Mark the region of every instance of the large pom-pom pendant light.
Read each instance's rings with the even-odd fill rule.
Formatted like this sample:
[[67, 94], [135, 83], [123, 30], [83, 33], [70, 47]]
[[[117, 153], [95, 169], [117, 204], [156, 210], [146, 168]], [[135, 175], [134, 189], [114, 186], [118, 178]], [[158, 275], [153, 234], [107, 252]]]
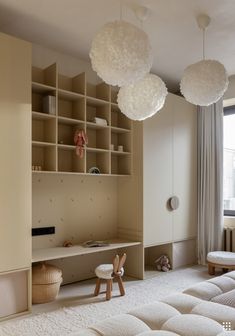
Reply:
[[121, 20], [119, 21], [111, 22], [104, 25], [96, 35], [93, 40], [90, 52], [91, 63], [94, 71], [108, 84], [122, 86], [130, 84], [141, 78], [150, 71], [153, 61], [152, 51], [148, 37], [145, 32], [134, 25]]
[[153, 115], [163, 107], [167, 93], [167, 89], [164, 83], [161, 78], [155, 75], [151, 74], [147, 74], [145, 77], [133, 84], [120, 88], [118, 95], [118, 105], [123, 114], [124, 114], [129, 118], [133, 120], [138, 120], [140, 121], [150, 117]]
[[203, 106], [207, 106], [218, 101], [223, 95], [227, 88], [228, 84], [228, 78], [224, 66], [219, 62], [215, 60], [203, 60], [198, 62], [187, 67], [184, 71], [183, 77], [181, 81], [180, 88], [182, 93], [187, 100], [193, 104]]
[[212, 104], [218, 101], [223, 95], [227, 89], [228, 85], [228, 78], [227, 73], [223, 65], [219, 62], [215, 60], [205, 60], [205, 30], [208, 26], [210, 22], [210, 18], [206, 15], [200, 15], [197, 19], [198, 24], [199, 28], [203, 30], [203, 60], [189, 66], [185, 69], [180, 85], [180, 89], [186, 100], [193, 104], [201, 106], [207, 106]]

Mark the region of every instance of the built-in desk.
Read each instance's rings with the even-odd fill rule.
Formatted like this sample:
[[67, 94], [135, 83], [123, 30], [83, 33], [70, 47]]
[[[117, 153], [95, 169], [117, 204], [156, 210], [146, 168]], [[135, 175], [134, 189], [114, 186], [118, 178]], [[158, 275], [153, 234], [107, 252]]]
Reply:
[[140, 245], [141, 243], [142, 242], [125, 241], [117, 239], [116, 239], [108, 241], [109, 245], [108, 246], [96, 247], [85, 247], [81, 245], [75, 245], [71, 247], [54, 247], [48, 248], [34, 249], [32, 253], [32, 262], [38, 262], [43, 261], [52, 260], [80, 255], [84, 255], [94, 253], [102, 252], [106, 251], [119, 249], [134, 246]]

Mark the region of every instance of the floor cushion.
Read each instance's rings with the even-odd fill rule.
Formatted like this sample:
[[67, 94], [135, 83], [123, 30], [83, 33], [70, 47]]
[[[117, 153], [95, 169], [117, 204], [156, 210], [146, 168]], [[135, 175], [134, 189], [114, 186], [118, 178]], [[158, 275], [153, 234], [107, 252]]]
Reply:
[[185, 314], [190, 313], [193, 308], [200, 303], [203, 302], [202, 300], [193, 296], [186, 294], [182, 293], [178, 293], [169, 296], [160, 300], [163, 302], [173, 307], [178, 310], [181, 314]]
[[214, 336], [218, 334], [223, 331], [223, 327], [217, 322], [210, 319], [206, 317], [192, 314], [183, 314], [185, 315], [181, 315], [175, 316], [170, 319], [162, 326], [162, 330], [165, 330], [174, 332], [182, 336]]
[[136, 336], [155, 336], [153, 335], [160, 336], [180, 336], [177, 334], [172, 332], [160, 330], [156, 330], [154, 331], [150, 331], [139, 334]]
[[235, 329], [235, 312], [233, 308], [218, 304], [219, 303], [209, 302], [203, 302], [201, 303], [195, 307], [193, 309], [191, 312], [192, 314], [196, 314], [204, 316], [212, 319], [216, 321], [222, 325], [223, 323], [227, 321], [231, 322], [231, 325], [232, 329]]
[[215, 302], [223, 305], [228, 306], [235, 308], [235, 289], [230, 291], [217, 296], [211, 299], [212, 302]]
[[231, 290], [235, 288], [235, 280], [230, 277], [226, 276], [220, 276], [211, 279], [207, 281], [211, 283], [212, 283], [220, 288], [222, 292], [226, 292]]
[[219, 295], [223, 293], [221, 289], [216, 285], [207, 281], [203, 282], [201, 282], [183, 291], [183, 293], [194, 296], [203, 300], [205, 300], [209, 301], [214, 297]]
[[130, 314], [136, 317], [141, 320], [148, 325], [151, 329], [156, 330], [161, 329], [161, 326], [170, 318], [176, 315], [180, 314], [176, 309], [169, 305], [165, 303], [161, 302], [155, 302], [157, 303], [148, 304], [136, 309], [129, 312], [129, 314]]
[[137, 318], [131, 315], [127, 314], [122, 314], [104, 320], [97, 324], [90, 329], [92, 329], [100, 334], [100, 335], [105, 336], [124, 336], [122, 335], [129, 336], [133, 336], [137, 335], [142, 332], [147, 331], [151, 330], [150, 329], [146, 324]]

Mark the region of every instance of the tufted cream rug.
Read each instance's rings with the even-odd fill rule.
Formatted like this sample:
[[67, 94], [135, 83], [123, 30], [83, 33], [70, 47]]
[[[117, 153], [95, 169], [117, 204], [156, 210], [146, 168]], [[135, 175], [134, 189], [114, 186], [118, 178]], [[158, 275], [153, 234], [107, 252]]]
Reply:
[[106, 318], [117, 314], [124, 313], [138, 306], [149, 303], [176, 292], [180, 292], [191, 285], [209, 278], [206, 269], [198, 266], [188, 268], [164, 273], [158, 272], [156, 277], [149, 279], [127, 287], [126, 294], [124, 297], [119, 297], [116, 286], [113, 294], [117, 296], [110, 301], [104, 301], [104, 295], [96, 298], [92, 296], [80, 300], [77, 298], [71, 306], [61, 308], [52, 312], [39, 314], [13, 321], [5, 322], [0, 325], [0, 336], [61, 336], [72, 335], [81, 328], [86, 327]]

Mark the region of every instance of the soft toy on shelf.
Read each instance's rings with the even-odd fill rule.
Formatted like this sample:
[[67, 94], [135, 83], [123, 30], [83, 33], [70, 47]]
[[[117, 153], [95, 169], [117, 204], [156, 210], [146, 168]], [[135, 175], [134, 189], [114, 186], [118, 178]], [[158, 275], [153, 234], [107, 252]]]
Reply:
[[161, 271], [166, 272], [170, 270], [171, 268], [170, 261], [167, 255], [162, 255], [162, 256], [155, 260], [155, 264], [158, 271]]
[[76, 154], [81, 158], [83, 158], [84, 148], [84, 144], [85, 146], [88, 142], [88, 139], [86, 133], [85, 134], [84, 130], [76, 130], [75, 134], [74, 135], [74, 142], [76, 146]]

